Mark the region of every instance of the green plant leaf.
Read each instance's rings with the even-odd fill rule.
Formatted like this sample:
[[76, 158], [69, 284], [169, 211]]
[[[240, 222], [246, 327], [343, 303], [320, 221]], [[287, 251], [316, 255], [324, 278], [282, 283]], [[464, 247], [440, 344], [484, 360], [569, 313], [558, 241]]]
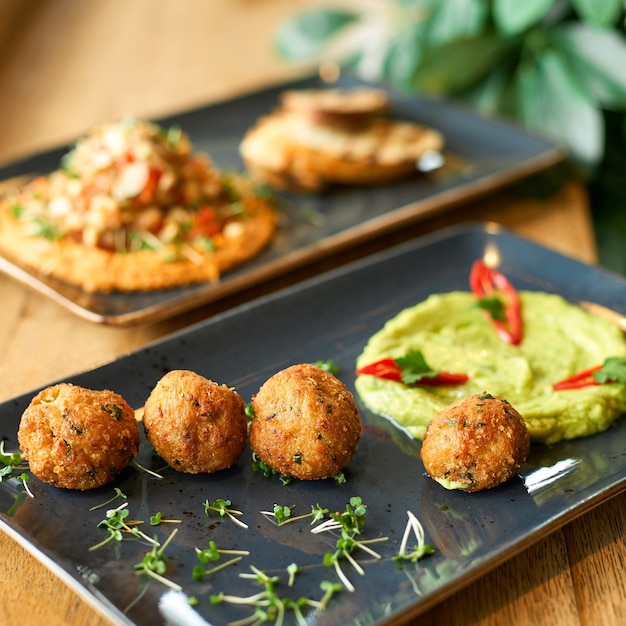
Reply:
[[504, 38], [493, 35], [484, 35], [473, 39], [459, 40], [443, 46], [429, 47], [424, 49], [421, 63], [416, 73], [413, 87], [428, 93], [440, 95], [456, 95], [472, 88], [486, 77], [492, 69], [505, 61], [510, 50], [516, 46], [516, 42], [510, 38]]
[[547, 50], [536, 59], [536, 63], [523, 65], [516, 76], [520, 109], [519, 114], [523, 122], [529, 127], [561, 143], [577, 161], [587, 165], [595, 165], [601, 158], [604, 147], [604, 127], [602, 114], [570, 70], [566, 61], [553, 50]]
[[312, 60], [319, 57], [330, 41], [349, 25], [359, 20], [359, 15], [354, 12], [331, 9], [313, 9], [299, 14], [279, 27], [275, 40], [276, 49], [279, 55], [288, 60], [295, 61], [303, 61]]
[[554, 4], [555, 0], [493, 0], [493, 16], [497, 27], [504, 35], [515, 35], [521, 33], [537, 23], [541, 18], [545, 16]]
[[505, 69], [498, 67], [491, 72], [485, 79], [480, 82], [470, 91], [464, 95], [463, 100], [474, 108], [483, 113], [492, 116], [497, 115], [501, 117], [515, 118], [516, 108], [508, 104], [510, 78]]
[[590, 24], [599, 27], [607, 27], [613, 25], [617, 20], [623, 7], [623, 0], [571, 0], [574, 7], [582, 19]]
[[568, 62], [573, 70], [595, 100], [605, 107], [619, 109], [626, 107], [626, 38], [616, 30], [601, 30], [579, 23], [569, 23], [555, 30], [550, 40]]
[[401, 29], [396, 37], [390, 42], [383, 68], [384, 77], [397, 87], [409, 89], [411, 85], [422, 60], [422, 47], [424, 24], [419, 22]]
[[427, 20], [426, 37], [430, 45], [442, 45], [457, 39], [473, 37], [480, 34], [484, 28], [488, 14], [488, 7], [484, 0], [447, 0], [435, 4], [431, 13]]

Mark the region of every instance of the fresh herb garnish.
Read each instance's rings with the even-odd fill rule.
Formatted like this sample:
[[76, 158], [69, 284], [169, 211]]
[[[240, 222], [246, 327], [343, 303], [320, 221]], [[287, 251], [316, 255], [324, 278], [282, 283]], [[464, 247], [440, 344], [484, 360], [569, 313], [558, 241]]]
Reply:
[[[203, 580], [205, 576], [210, 575], [240, 561], [243, 556], [249, 555], [249, 551], [239, 550], [218, 549], [215, 541], [211, 540], [209, 544], [209, 548], [202, 550], [195, 548], [197, 557], [201, 564], [194, 567], [192, 573], [193, 580], [198, 581]], [[218, 561], [223, 554], [230, 555], [237, 555], [236, 557], [208, 569], [204, 567], [211, 562]]]
[[50, 221], [45, 219], [41, 216], [36, 216], [32, 222], [32, 228], [31, 235], [41, 237], [51, 241], [54, 241], [62, 238], [63, 234], [57, 225]]
[[558, 382], [552, 385], [554, 390], [559, 390], [578, 389], [601, 384], [622, 383], [626, 383], [626, 357], [608, 357], [602, 364], [581, 371]]
[[284, 476], [261, 460], [255, 453], [252, 453], [252, 470], [257, 473], [259, 473], [265, 478], [269, 478], [273, 476], [277, 476], [283, 485], [287, 485], [292, 482], [292, 478], [288, 476]]
[[[4, 451], [4, 441], [0, 441], [0, 483], [6, 478], [9, 478], [14, 471], [25, 469], [26, 465], [22, 463], [21, 453], [17, 452], [9, 453]], [[20, 478], [26, 489], [25, 481]], [[27, 488], [27, 491], [32, 497], [32, 493]]]
[[[250, 574], [246, 573], [240, 574], [241, 577], [253, 580], [261, 587], [261, 591], [246, 597], [229, 595], [222, 593], [211, 595], [210, 600], [212, 604], [217, 605], [224, 603], [250, 606], [254, 608], [254, 612], [250, 617], [235, 623], [257, 625], [267, 622], [279, 625], [284, 623], [286, 612], [292, 611], [298, 626], [306, 626], [308, 622], [305, 618], [303, 612], [305, 608], [310, 607], [320, 611], [325, 610], [333, 595], [343, 589], [341, 584], [324, 581], [319, 585], [323, 593], [321, 600], [314, 600], [302, 597], [295, 600], [280, 596], [277, 589], [281, 579], [277, 576], [270, 576], [252, 565]], [[298, 569], [297, 565], [291, 564], [287, 569], [290, 582]]]
[[437, 369], [432, 369], [425, 359], [421, 351], [412, 348], [405, 355], [394, 358], [387, 357], [356, 369], [356, 375], [369, 375], [410, 385], [439, 386], [464, 384], [469, 378], [466, 374], [449, 372]]
[[477, 306], [485, 312], [497, 333], [503, 341], [512, 345], [519, 345], [523, 337], [522, 308], [521, 301], [516, 289], [504, 274], [495, 268], [487, 265], [483, 259], [477, 259], [472, 265], [469, 278], [470, 289], [477, 299]]
[[247, 524], [236, 518], [237, 515], [243, 515], [242, 511], [230, 508], [232, 503], [230, 500], [220, 498], [211, 503], [209, 500], [205, 500], [204, 507], [205, 513], [208, 517], [211, 511], [218, 513], [221, 518], [225, 516], [229, 518], [235, 523], [243, 528], [248, 528]]
[[138, 563], [134, 567], [138, 574], [145, 574], [165, 585], [178, 591], [182, 591], [182, 587], [166, 578], [164, 575], [167, 570], [167, 563], [164, 553], [164, 551], [179, 529], [174, 529], [165, 542], [160, 546], [156, 539], [152, 540], [153, 545], [152, 549], [146, 553], [143, 559]]
[[330, 373], [336, 376], [339, 374], [340, 370], [339, 366], [335, 362], [330, 359], [326, 360], [319, 360], [315, 362], [315, 365], [321, 369]]
[[357, 547], [376, 559], [380, 559], [381, 555], [370, 548], [369, 544], [387, 541], [387, 537], [365, 540], [357, 539], [364, 527], [367, 508], [360, 497], [356, 496], [351, 498], [344, 511], [331, 513], [328, 519], [312, 529], [314, 534], [330, 531], [341, 533], [335, 544], [335, 551], [326, 553], [323, 560], [324, 565], [328, 567], [332, 566], [342, 583], [351, 593], [356, 589], [344, 572], [341, 566], [341, 560], [347, 560], [360, 575], [366, 574], [352, 554]]
[[144, 522], [137, 520], [128, 520], [129, 512], [128, 507], [128, 502], [125, 502], [117, 508], [107, 510], [104, 518], [96, 527], [106, 529], [109, 534], [107, 538], [95, 545], [90, 547], [90, 552], [102, 547], [110, 541], [114, 540], [120, 542], [122, 541], [125, 533], [129, 534], [136, 538], [140, 538], [152, 543], [158, 543], [140, 530], [136, 527]]
[[488, 313], [493, 320], [504, 321], [506, 320], [504, 303], [501, 298], [495, 295], [481, 297], [475, 302], [472, 308], [478, 308]]
[[401, 368], [402, 382], [405, 384], [410, 385], [425, 378], [433, 378], [441, 371], [432, 369], [425, 360], [423, 353], [419, 350], [412, 349], [404, 355], [395, 359], [396, 364]]
[[118, 488], [114, 487], [115, 495], [106, 501], [100, 504], [94, 506], [89, 509], [89, 511], [93, 511], [98, 509], [111, 503], [119, 498], [127, 499], [127, 496]]
[[157, 526], [163, 523], [181, 523], [181, 520], [177, 519], [163, 519], [161, 512], [158, 512], [151, 516], [150, 517], [150, 524], [153, 526]]
[[[434, 545], [425, 543], [425, 536], [423, 527], [417, 518], [411, 511], [407, 511], [408, 519], [404, 534], [401, 543], [398, 554], [393, 559], [398, 561], [403, 560], [407, 560], [412, 562], [416, 562], [425, 556], [434, 554]], [[408, 550], [408, 541], [412, 531], [418, 543], [410, 550]]]

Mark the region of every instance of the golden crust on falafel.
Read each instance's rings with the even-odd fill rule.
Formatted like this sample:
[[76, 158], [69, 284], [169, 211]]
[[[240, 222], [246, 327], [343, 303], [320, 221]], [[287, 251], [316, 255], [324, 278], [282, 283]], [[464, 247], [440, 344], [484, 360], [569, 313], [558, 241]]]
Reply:
[[427, 473], [435, 480], [448, 489], [461, 489], [472, 492], [495, 487], [518, 474], [529, 453], [530, 440], [526, 424], [518, 412], [507, 402], [486, 393], [472, 395], [448, 406], [438, 413], [428, 425], [421, 448], [421, 457]]
[[252, 400], [254, 414], [250, 426], [250, 441], [253, 452], [267, 465], [282, 475], [308, 480], [315, 480], [334, 476], [350, 461], [356, 449], [361, 433], [360, 416], [352, 395], [341, 381], [333, 375], [312, 364], [298, 364], [280, 371], [266, 381]]
[[22, 415], [18, 432], [19, 445], [29, 463], [30, 471], [41, 480], [61, 488], [85, 490], [102, 486], [115, 479], [137, 454], [140, 437], [133, 410], [119, 394], [106, 390], [91, 390], [65, 382], [45, 388], [34, 397]]
[[161, 378], [156, 384], [144, 406], [143, 423], [147, 438], [160, 456], [175, 470], [191, 474], [210, 473], [225, 469], [233, 465], [241, 455], [245, 447], [247, 438], [247, 424], [244, 401], [237, 392], [227, 386], [216, 383], [194, 372], [186, 370], [173, 370]]

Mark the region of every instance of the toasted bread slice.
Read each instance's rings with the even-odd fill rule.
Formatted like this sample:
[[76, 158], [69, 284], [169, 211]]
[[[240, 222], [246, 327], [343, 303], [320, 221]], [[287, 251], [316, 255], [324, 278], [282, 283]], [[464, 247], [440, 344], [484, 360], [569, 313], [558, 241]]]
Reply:
[[371, 118], [367, 124], [356, 126], [321, 123], [300, 110], [280, 109], [259, 120], [243, 139], [239, 150], [252, 177], [281, 188], [319, 190], [331, 184], [358, 185], [375, 185], [399, 179], [417, 171], [416, 163], [427, 151], [441, 151], [445, 142], [440, 132], [412, 122], [395, 120], [377, 115]]

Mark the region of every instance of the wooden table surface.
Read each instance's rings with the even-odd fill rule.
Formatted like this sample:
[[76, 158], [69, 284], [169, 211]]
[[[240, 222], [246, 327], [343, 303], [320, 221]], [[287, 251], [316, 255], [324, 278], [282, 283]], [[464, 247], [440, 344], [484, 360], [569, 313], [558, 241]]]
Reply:
[[[311, 0], [107, 0], [99, 3], [80, 0], [0, 0], [0, 162], [75, 139], [96, 123], [130, 114], [154, 118], [298, 76], [302, 68], [287, 67], [275, 58], [270, 45], [276, 24], [294, 11], [323, 3]], [[544, 538], [410, 623], [414, 625], [530, 626], [581, 625], [623, 626], [626, 622], [626, 494], [619, 495]], [[93, 368], [225, 308], [303, 277], [304, 271], [164, 322], [131, 329], [102, 327], [80, 319], [5, 276], [0, 277], [0, 401], [80, 371]], [[521, 196], [512, 189], [419, 223], [411, 228], [328, 260], [323, 269], [405, 239], [465, 220], [494, 220], [525, 236], [587, 262], [595, 262], [596, 252], [585, 189], [570, 181], [545, 198]], [[64, 626], [110, 626], [110, 622], [68, 588], [8, 536], [0, 532], [0, 624]], [[353, 0], [344, 4], [364, 4], [372, 0]]]

